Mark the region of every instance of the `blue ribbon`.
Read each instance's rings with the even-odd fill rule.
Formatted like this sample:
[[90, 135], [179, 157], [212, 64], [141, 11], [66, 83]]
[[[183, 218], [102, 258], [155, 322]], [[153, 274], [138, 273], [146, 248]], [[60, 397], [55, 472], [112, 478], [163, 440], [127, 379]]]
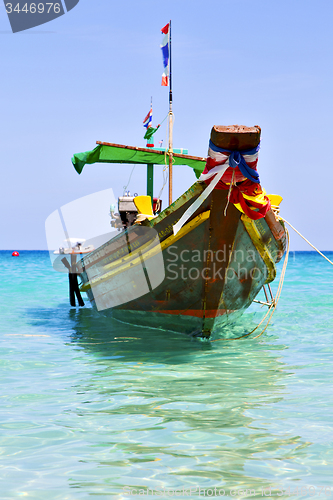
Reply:
[[255, 183], [260, 183], [259, 175], [257, 171], [248, 166], [242, 154], [252, 155], [258, 152], [260, 148], [260, 143], [257, 147], [250, 150], [238, 151], [232, 151], [227, 149], [223, 149], [218, 147], [210, 140], [209, 145], [210, 149], [216, 152], [225, 153], [230, 153], [229, 158], [229, 163], [230, 167], [234, 168], [238, 167], [241, 172], [243, 176]]

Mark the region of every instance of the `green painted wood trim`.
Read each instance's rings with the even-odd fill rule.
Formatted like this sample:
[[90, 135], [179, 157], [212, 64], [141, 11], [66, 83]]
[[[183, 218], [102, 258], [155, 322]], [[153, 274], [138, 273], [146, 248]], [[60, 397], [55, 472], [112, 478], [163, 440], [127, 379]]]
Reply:
[[150, 163], [148, 164], [147, 165], [147, 195], [151, 197], [152, 202], [153, 204], [153, 192], [154, 174], [154, 165]]
[[[80, 175], [86, 164], [103, 163], [113, 163], [144, 164], [165, 165], [165, 152], [161, 150], [146, 148], [133, 147], [108, 143], [98, 143], [98, 146], [93, 150], [82, 153], [74, 154], [72, 160], [73, 166]], [[206, 158], [173, 153], [173, 165], [186, 165], [193, 168], [197, 179], [205, 168]]]

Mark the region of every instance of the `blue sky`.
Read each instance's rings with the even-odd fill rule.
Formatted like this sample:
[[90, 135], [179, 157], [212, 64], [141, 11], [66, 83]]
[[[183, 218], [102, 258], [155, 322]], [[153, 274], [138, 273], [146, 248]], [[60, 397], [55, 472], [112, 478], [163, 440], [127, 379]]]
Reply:
[[[171, 0], [167, 2], [93, 0], [80, 0], [79, 4], [67, 14], [49, 23], [21, 33], [12, 34], [4, 6], [0, 5], [1, 81], [1, 146], [0, 249], [46, 249], [44, 223], [52, 211], [77, 198], [111, 187], [116, 196], [121, 195], [131, 171], [131, 166], [100, 165], [86, 166], [80, 177], [71, 166], [71, 154], [94, 148], [96, 140], [144, 147], [142, 123], [153, 95], [154, 124], [161, 122], [168, 112], [168, 89], [161, 87], [162, 59], [159, 46], [162, 38], [160, 30], [171, 18], [173, 33], [174, 147], [187, 147], [191, 155], [206, 156], [211, 127], [215, 124], [261, 125], [262, 143], [258, 164], [262, 185], [270, 192], [283, 195], [281, 214], [321, 250], [333, 250], [331, 211], [332, 189], [332, 69], [333, 36], [332, 23], [333, 5], [331, 0], [315, 2], [300, 0], [272, 2], [265, 0], [209, 0], [201, 3], [184, 0]], [[174, 179], [174, 197], [178, 196], [196, 180], [188, 167], [176, 167]], [[146, 175], [145, 168], [136, 166], [129, 187], [132, 193], [145, 194]], [[291, 234], [291, 250], [310, 249], [297, 235]], [[160, 167], [155, 167], [155, 193], [159, 192], [162, 180]], [[156, 135], [156, 140], [165, 139], [166, 132], [164, 124]], [[164, 208], [167, 191], [165, 187]]]

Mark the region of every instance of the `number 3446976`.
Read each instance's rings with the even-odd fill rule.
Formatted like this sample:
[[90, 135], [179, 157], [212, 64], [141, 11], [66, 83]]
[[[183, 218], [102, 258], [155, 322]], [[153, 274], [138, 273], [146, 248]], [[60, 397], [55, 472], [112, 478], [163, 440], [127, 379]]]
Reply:
[[32, 3], [28, 5], [27, 3], [23, 4], [17, 3], [18, 4], [6, 3], [6, 10], [8, 14], [14, 13], [19, 13], [21, 12], [34, 14], [35, 13], [45, 13], [49, 14], [49, 13], [53, 12], [57, 14], [61, 12], [61, 7], [60, 3], [49, 3]]

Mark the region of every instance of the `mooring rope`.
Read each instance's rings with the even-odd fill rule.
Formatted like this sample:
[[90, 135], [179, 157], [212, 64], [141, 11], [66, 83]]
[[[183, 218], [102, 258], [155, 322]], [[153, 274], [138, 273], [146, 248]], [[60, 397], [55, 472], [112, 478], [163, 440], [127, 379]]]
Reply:
[[[255, 339], [261, 336], [267, 328], [270, 322], [275, 310], [282, 291], [283, 284], [287, 265], [288, 261], [290, 244], [290, 237], [287, 228], [285, 228], [287, 237], [287, 247], [283, 266], [276, 295], [263, 318], [257, 326], [249, 333], [245, 335], [239, 337], [228, 339], [219, 339], [213, 340], [210, 342], [223, 341], [236, 340], [248, 337], [254, 333], [260, 326], [265, 320], [268, 317], [267, 323], [259, 335], [252, 338]], [[305, 241], [328, 262], [333, 266], [333, 262], [329, 259], [318, 249], [298, 231], [295, 227], [280, 215], [276, 214], [278, 218], [288, 225]]]
[[228, 339], [219, 339], [213, 340], [210, 342], [223, 341], [230, 341], [237, 340], [248, 337], [254, 333], [262, 324], [268, 316], [266, 324], [262, 331], [252, 339], [255, 339], [261, 336], [267, 328], [271, 320], [277, 306], [282, 290], [284, 280], [288, 261], [289, 256], [290, 240], [289, 233], [286, 228], [287, 242], [287, 247], [284, 261], [280, 277], [278, 288], [275, 297], [269, 307], [266, 313], [258, 325], [250, 332], [242, 336]]
[[308, 240], [293, 226], [287, 220], [280, 216], [278, 216], [278, 217], [290, 226], [301, 238], [305, 241], [315, 250], [325, 259], [332, 265], [333, 265], [333, 262], [329, 259], [320, 251]]

